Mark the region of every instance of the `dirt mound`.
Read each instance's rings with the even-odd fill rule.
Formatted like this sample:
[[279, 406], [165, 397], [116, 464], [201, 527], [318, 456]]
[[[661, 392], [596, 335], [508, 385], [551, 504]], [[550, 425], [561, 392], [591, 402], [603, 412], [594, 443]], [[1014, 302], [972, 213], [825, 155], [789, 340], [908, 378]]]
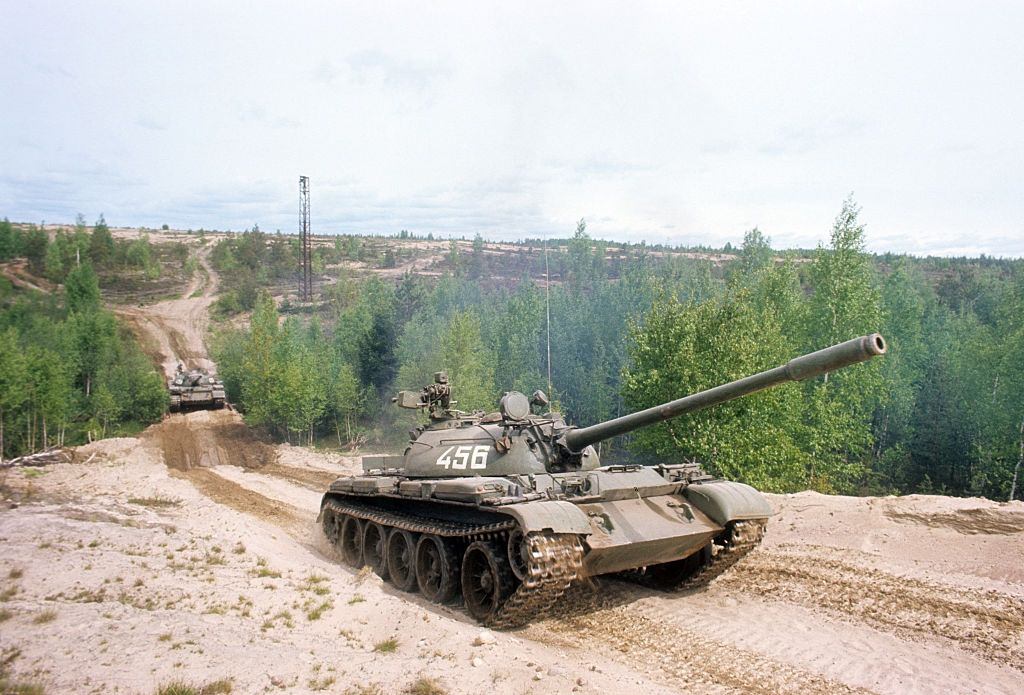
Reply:
[[258, 469], [276, 462], [276, 452], [273, 446], [261, 440], [246, 426], [236, 412], [222, 411], [203, 411], [172, 415], [159, 424], [148, 429], [145, 436], [156, 443], [162, 452], [164, 461], [169, 468], [186, 471], [196, 468], [210, 468], [221, 465], [232, 465], [249, 469]]
[[964, 534], [993, 534], [1000, 535], [1024, 532], [1024, 502], [1000, 503], [977, 498], [965, 499], [914, 495], [885, 501], [883, 511], [886, 517], [897, 523], [918, 524], [932, 528], [945, 528]]

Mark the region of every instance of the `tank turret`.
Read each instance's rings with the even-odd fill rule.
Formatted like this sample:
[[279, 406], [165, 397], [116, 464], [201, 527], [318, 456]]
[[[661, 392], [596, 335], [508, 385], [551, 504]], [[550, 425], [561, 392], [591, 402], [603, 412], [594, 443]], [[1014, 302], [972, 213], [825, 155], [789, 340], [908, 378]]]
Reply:
[[759, 544], [773, 509], [766, 499], [749, 485], [712, 478], [694, 462], [673, 462], [655, 466], [601, 466], [594, 443], [787, 382], [809, 379], [886, 353], [885, 340], [876, 332], [791, 360], [782, 366], [625, 416], [582, 428], [570, 426], [559, 413], [547, 411], [548, 398], [538, 390], [531, 398], [512, 390], [503, 396], [495, 413], [458, 411], [446, 372], [441, 372], [419, 392], [402, 390], [394, 400], [399, 407], [427, 410], [430, 421], [415, 428], [403, 455], [363, 456], [364, 475], [337, 478], [322, 499], [320, 519], [325, 533], [347, 563], [355, 567], [369, 566], [404, 591], [419, 591], [432, 601], [447, 602], [461, 594], [468, 611], [481, 622], [497, 627], [514, 627], [544, 616], [573, 582], [584, 577], [614, 573], [664, 590], [695, 589], [707, 584]]

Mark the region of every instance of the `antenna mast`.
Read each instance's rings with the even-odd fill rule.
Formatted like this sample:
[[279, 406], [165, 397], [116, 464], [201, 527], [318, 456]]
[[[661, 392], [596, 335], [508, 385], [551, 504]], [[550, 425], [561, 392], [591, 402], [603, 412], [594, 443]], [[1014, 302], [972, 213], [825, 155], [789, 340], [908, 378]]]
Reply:
[[306, 302], [312, 301], [311, 252], [310, 229], [310, 201], [309, 180], [308, 176], [299, 176], [300, 196], [300, 236], [302, 259], [302, 284], [300, 289], [301, 301]]

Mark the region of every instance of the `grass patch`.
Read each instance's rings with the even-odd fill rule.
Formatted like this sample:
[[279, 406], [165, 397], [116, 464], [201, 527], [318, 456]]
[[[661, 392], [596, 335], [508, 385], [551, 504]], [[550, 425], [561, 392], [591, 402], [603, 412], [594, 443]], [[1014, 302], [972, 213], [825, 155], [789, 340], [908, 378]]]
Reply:
[[246, 552], [246, 548], [244, 544], [240, 541], [235, 544], [232, 551], [234, 554], [241, 555]]
[[9, 600], [15, 596], [19, 591], [19, 587], [15, 586], [10, 586], [0, 591], [0, 602], [5, 602]]
[[0, 623], [4, 622], [13, 617], [13, 612], [7, 609], [0, 609]]
[[309, 688], [314, 691], [321, 691], [325, 690], [335, 683], [336, 679], [333, 675], [318, 679], [316, 678], [310, 680], [308, 684]]
[[12, 568], [8, 574], [8, 578], [14, 580], [22, 578], [24, 573], [23, 569], [19, 568]]
[[171, 633], [164, 633], [159, 636], [158, 639], [159, 642], [166, 642], [170, 641], [173, 637]]
[[343, 695], [385, 695], [385, 692], [380, 684], [374, 683], [369, 684], [355, 685], [345, 690]]
[[300, 587], [300, 591], [308, 591], [320, 596], [328, 595], [332, 591], [326, 584], [329, 580], [327, 576], [319, 575], [314, 573], [308, 576]]
[[52, 622], [56, 619], [58, 614], [56, 610], [52, 609], [48, 609], [36, 615], [33, 619], [33, 623], [38, 624], [46, 624]]
[[444, 688], [434, 679], [425, 676], [421, 676], [406, 688], [404, 692], [408, 695], [447, 695], [448, 691]]
[[256, 561], [257, 568], [252, 571], [252, 575], [259, 578], [280, 578], [282, 574], [278, 571], [270, 568], [266, 559], [262, 557], [258, 557]]
[[393, 653], [397, 650], [399, 643], [397, 639], [393, 638], [376, 643], [373, 648], [374, 652], [385, 654], [389, 653]]
[[159, 508], [176, 507], [181, 504], [181, 500], [179, 499], [157, 495], [150, 497], [131, 497], [127, 500], [129, 504], [153, 508]]
[[320, 619], [325, 612], [333, 608], [333, 602], [329, 599], [322, 602], [318, 605], [312, 608], [308, 609], [306, 615], [308, 620], [312, 621]]
[[348, 605], [354, 605], [365, 601], [365, 598], [358, 594], [357, 594], [348, 600]]
[[262, 623], [261, 628], [264, 631], [275, 627], [278, 620], [282, 621], [283, 625], [289, 629], [294, 628], [293, 618], [291, 612], [287, 610], [282, 610]]
[[225, 558], [221, 555], [214, 553], [207, 553], [205, 556], [205, 563], [208, 565], [227, 565]]
[[107, 599], [105, 589], [102, 587], [96, 590], [91, 590], [83, 589], [68, 598], [69, 601], [83, 603], [102, 603]]
[[229, 679], [222, 679], [202, 685], [191, 684], [183, 681], [176, 681], [160, 686], [156, 692], [156, 695], [226, 695], [233, 692], [233, 682]]
[[11, 679], [5, 676], [0, 676], [0, 693], [7, 695], [45, 695], [45, 688], [40, 684], [33, 682], [20, 681]]

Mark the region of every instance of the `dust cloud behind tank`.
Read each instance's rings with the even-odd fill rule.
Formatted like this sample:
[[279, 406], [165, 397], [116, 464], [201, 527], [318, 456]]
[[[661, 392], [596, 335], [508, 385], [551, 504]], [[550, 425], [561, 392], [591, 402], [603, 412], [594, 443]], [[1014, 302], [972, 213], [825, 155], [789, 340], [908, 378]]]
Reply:
[[226, 400], [224, 384], [218, 379], [202, 369], [194, 369], [186, 370], [179, 362], [175, 375], [169, 382], [168, 387], [170, 403], [169, 407], [172, 412], [190, 409], [218, 409], [224, 407]]
[[411, 432], [409, 445], [402, 456], [368, 456], [363, 459], [364, 475], [338, 478], [324, 495], [319, 519], [329, 540], [337, 546], [344, 561], [355, 567], [368, 565], [403, 591], [419, 591], [429, 600], [445, 603], [461, 596], [467, 610], [477, 621], [507, 629], [544, 617], [574, 581], [587, 576], [617, 573], [656, 588], [671, 590], [704, 586], [759, 544], [772, 509], [763, 496], [749, 485], [712, 478], [697, 464], [601, 466], [594, 443], [787, 382], [808, 379], [885, 354], [887, 345], [880, 334], [870, 334], [789, 361], [782, 366], [622, 417], [582, 428], [567, 424], [559, 413], [549, 411], [545, 394], [506, 393], [493, 414], [459, 412], [445, 372], [419, 392], [403, 391], [393, 400], [399, 407], [426, 410], [429, 421]]

